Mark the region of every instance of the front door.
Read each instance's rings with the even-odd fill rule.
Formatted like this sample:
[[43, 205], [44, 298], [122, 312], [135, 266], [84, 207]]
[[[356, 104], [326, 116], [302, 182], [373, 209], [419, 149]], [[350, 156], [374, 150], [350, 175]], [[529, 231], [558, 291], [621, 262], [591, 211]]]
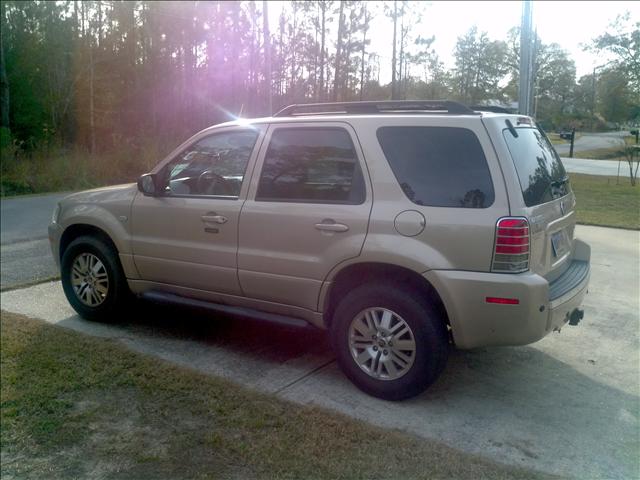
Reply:
[[263, 144], [252, 180], [249, 195], [241, 214], [239, 232], [238, 273], [244, 295], [263, 300], [297, 306], [316, 311], [321, 286], [331, 269], [344, 260], [358, 256], [365, 240], [372, 198], [366, 167], [353, 130], [348, 124], [339, 122], [272, 124]]
[[162, 179], [164, 194], [156, 198], [137, 194], [132, 211], [132, 246], [135, 263], [142, 280], [208, 291], [238, 295], [240, 290], [237, 274], [238, 221], [241, 208], [248, 189], [245, 174], [250, 169], [255, 157], [253, 151], [261, 132], [256, 129], [240, 129], [236, 127], [196, 137], [194, 141], [159, 170], [158, 177]]

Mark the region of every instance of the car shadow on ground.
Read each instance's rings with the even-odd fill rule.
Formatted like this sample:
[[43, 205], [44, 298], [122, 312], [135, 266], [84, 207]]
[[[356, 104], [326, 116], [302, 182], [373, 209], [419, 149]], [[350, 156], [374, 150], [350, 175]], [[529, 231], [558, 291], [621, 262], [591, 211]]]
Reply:
[[138, 300], [131, 314], [118, 323], [127, 328], [145, 331], [154, 335], [164, 335], [176, 338], [192, 340], [213, 346], [230, 349], [248, 356], [258, 356], [264, 361], [283, 362], [310, 352], [317, 353], [328, 352], [330, 348], [325, 331], [312, 326], [304, 327], [289, 326], [238, 316], [224, 315], [196, 308], [177, 306], [157, 305], [150, 301]]

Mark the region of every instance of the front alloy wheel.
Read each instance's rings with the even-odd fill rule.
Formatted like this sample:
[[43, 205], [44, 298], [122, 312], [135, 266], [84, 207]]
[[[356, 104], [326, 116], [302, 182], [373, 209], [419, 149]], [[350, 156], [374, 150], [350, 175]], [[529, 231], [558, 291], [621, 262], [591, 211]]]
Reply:
[[108, 273], [104, 265], [97, 256], [90, 253], [82, 253], [75, 258], [72, 265], [71, 274], [71, 284], [76, 295], [81, 302], [90, 307], [96, 307], [103, 303], [107, 297], [109, 289], [109, 280]]
[[115, 321], [121, 318], [118, 314], [130, 298], [130, 294], [124, 273], [114, 246], [106, 239], [86, 235], [79, 237], [72, 241], [63, 252], [61, 260], [61, 277], [64, 293], [72, 307], [84, 318], [92, 320], [109, 321]]

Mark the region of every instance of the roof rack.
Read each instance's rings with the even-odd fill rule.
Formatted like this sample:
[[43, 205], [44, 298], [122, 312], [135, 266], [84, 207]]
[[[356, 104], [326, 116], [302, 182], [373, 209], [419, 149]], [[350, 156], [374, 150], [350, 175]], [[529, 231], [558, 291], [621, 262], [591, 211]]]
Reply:
[[356, 114], [399, 113], [424, 113], [457, 114], [478, 115], [479, 113], [458, 102], [446, 100], [411, 100], [395, 101], [369, 101], [324, 103], [294, 104], [286, 107], [275, 113], [272, 117], [280, 117], [306, 115]]

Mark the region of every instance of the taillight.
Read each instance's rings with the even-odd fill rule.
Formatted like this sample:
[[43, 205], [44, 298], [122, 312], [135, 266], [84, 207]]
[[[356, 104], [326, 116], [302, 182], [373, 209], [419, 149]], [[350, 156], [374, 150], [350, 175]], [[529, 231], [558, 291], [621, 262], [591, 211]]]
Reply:
[[492, 271], [498, 272], [517, 273], [526, 271], [529, 267], [530, 241], [529, 227], [528, 220], [523, 217], [506, 217], [498, 220], [496, 227], [496, 231], [493, 260]]

